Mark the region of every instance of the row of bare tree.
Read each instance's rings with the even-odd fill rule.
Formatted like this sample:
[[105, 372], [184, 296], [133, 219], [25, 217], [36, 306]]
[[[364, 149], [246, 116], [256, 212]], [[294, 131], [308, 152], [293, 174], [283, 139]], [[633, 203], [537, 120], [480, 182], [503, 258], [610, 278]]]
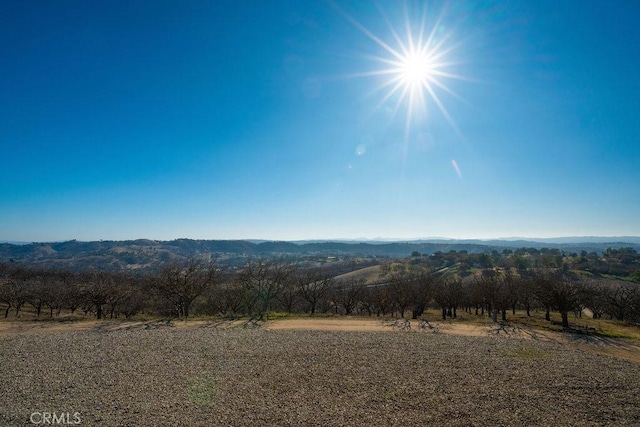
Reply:
[[520, 270], [487, 268], [477, 274], [463, 278], [449, 278], [441, 272], [410, 269], [390, 274], [384, 283], [369, 286], [356, 279], [336, 280], [328, 270], [295, 268], [290, 264], [266, 261], [252, 263], [235, 272], [224, 272], [214, 264], [195, 259], [167, 264], [158, 275], [137, 276], [121, 273], [94, 272], [72, 273], [67, 271], [39, 270], [0, 264], [0, 305], [6, 318], [11, 313], [19, 316], [26, 305], [35, 316], [58, 316], [63, 312], [90, 314], [99, 319], [123, 317], [128, 318], [140, 313], [153, 315], [187, 317], [194, 314], [236, 316], [261, 314], [274, 311], [315, 314], [321, 312], [350, 315], [360, 314], [419, 318], [429, 308], [439, 308], [443, 318], [456, 317], [459, 309], [478, 315], [491, 315], [496, 322], [499, 314], [506, 321], [508, 311], [525, 310], [529, 316], [532, 310], [543, 310], [548, 320], [552, 311], [560, 312], [564, 327], [569, 327], [568, 315], [589, 309], [595, 316], [640, 323], [640, 285], [633, 283], [625, 284], [583, 280], [569, 271], [561, 269]]

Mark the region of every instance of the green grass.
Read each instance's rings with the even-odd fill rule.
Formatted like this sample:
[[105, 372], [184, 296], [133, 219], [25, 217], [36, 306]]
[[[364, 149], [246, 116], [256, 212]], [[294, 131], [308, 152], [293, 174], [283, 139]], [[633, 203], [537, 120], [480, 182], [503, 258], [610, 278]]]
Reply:
[[200, 408], [213, 405], [217, 399], [218, 389], [217, 379], [210, 373], [205, 372], [191, 378], [187, 383], [187, 397], [189, 402]]
[[385, 399], [388, 400], [393, 401], [397, 399], [402, 397], [404, 394], [404, 392], [403, 391], [393, 390], [389, 390], [385, 392]]
[[[570, 314], [569, 319], [570, 328], [575, 332], [583, 332], [589, 335], [613, 338], [623, 338], [635, 340], [640, 340], [640, 328], [625, 324], [619, 321], [604, 319], [593, 319], [585, 316], [581, 317]], [[516, 315], [512, 315], [509, 311], [507, 317], [509, 323], [513, 325], [521, 325], [556, 332], [563, 332], [560, 313], [555, 312], [551, 312], [550, 321], [544, 320], [544, 311], [531, 311], [531, 316], [526, 316], [525, 311], [516, 311]]]
[[626, 276], [622, 276], [610, 274], [602, 274], [601, 277], [614, 280], [629, 282], [634, 283], [639, 283], [635, 281], [632, 275]]
[[549, 355], [547, 353], [537, 349], [528, 347], [523, 347], [519, 348], [506, 350], [502, 352], [504, 356], [509, 357], [520, 359], [529, 360], [536, 360], [545, 358]]
[[625, 333], [621, 331], [618, 331], [606, 329], [603, 329], [593, 332], [594, 336], [595, 335], [612, 338], [620, 338], [635, 339], [632, 335]]

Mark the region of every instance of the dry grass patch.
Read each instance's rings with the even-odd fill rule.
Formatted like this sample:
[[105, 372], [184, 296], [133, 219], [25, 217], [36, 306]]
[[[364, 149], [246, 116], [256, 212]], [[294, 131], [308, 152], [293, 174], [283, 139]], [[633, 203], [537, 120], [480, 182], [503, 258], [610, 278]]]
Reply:
[[365, 284], [374, 284], [380, 282], [381, 270], [379, 265], [372, 266], [363, 268], [347, 273], [340, 275], [335, 277], [336, 280], [357, 281], [361, 280]]

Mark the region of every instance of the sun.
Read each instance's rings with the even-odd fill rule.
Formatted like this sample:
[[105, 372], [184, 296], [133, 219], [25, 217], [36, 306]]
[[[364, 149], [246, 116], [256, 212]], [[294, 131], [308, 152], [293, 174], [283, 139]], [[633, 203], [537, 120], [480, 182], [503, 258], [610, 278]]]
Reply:
[[412, 87], [421, 86], [425, 80], [429, 78], [430, 70], [430, 64], [429, 59], [426, 55], [416, 54], [414, 53], [404, 58], [400, 65], [401, 65], [401, 75], [405, 85], [408, 85]]
[[455, 51], [458, 46], [454, 41], [454, 31], [448, 31], [444, 23], [445, 9], [440, 10], [439, 14], [428, 13], [425, 5], [418, 19], [411, 19], [405, 3], [404, 16], [404, 31], [400, 32], [384, 17], [388, 25], [391, 36], [386, 40], [373, 33], [353, 18], [345, 13], [348, 20], [381, 48], [382, 54], [365, 56], [378, 64], [377, 69], [356, 74], [353, 76], [380, 76], [385, 77], [375, 91], [385, 92], [376, 109], [395, 101], [393, 111], [394, 116], [403, 105], [406, 110], [406, 129], [407, 133], [412, 121], [425, 119], [435, 107], [457, 132], [457, 126], [443, 103], [442, 95], [446, 94], [461, 99], [447, 84], [450, 79], [467, 80], [455, 71]]
[[401, 89], [404, 96], [408, 96], [410, 100], [414, 100], [424, 101], [423, 96], [423, 90], [428, 92], [432, 90], [431, 85], [438, 84], [436, 79], [438, 63], [434, 61], [431, 54], [423, 50], [413, 50], [403, 54], [398, 60], [391, 60], [393, 67], [388, 68], [384, 73], [393, 75], [389, 81], [394, 87], [393, 92]]

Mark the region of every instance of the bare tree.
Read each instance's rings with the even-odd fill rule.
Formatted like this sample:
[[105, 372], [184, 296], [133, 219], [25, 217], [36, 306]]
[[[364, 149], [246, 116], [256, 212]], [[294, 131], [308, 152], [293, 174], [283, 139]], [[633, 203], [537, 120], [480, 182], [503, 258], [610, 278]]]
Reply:
[[640, 294], [640, 287], [636, 284], [629, 283], [627, 284], [610, 286], [607, 288], [603, 289], [603, 296], [607, 306], [607, 310], [611, 317], [621, 321], [626, 320], [633, 316], [633, 312], [635, 308], [635, 304]]
[[460, 278], [456, 277], [448, 280], [449, 284], [450, 306], [449, 315], [454, 318], [457, 318], [457, 311], [458, 307], [462, 304], [465, 296], [465, 288]]
[[257, 307], [259, 315], [261, 315], [270, 310], [272, 301], [279, 296], [283, 289], [286, 282], [290, 280], [291, 270], [289, 265], [270, 262], [257, 262], [248, 264], [238, 274], [237, 279], [256, 301], [250, 307]]
[[109, 318], [118, 318], [122, 313], [126, 318], [130, 318], [142, 310], [145, 306], [142, 289], [145, 280], [123, 273], [116, 273], [112, 275], [113, 286], [108, 295], [106, 304]]
[[80, 280], [82, 281], [81, 290], [85, 303], [85, 315], [89, 311], [94, 310], [97, 319], [104, 319], [104, 307], [108, 302], [110, 297], [114, 291], [114, 280], [111, 274], [101, 271], [84, 272], [80, 276]]
[[300, 295], [297, 286], [298, 286], [296, 278], [295, 271], [291, 265], [286, 265], [282, 267], [281, 277], [282, 283], [281, 291], [276, 295], [276, 299], [283, 310], [288, 313], [293, 313], [300, 299]]
[[404, 271], [401, 271], [393, 274], [390, 281], [389, 290], [395, 304], [398, 309], [401, 318], [404, 318], [404, 314], [407, 309], [413, 302], [413, 291], [412, 291], [414, 276]]
[[247, 291], [242, 284], [235, 280], [230, 279], [228, 280], [224, 280], [209, 296], [209, 298], [216, 298], [215, 302], [209, 300], [209, 304], [217, 306], [219, 312], [225, 315], [231, 315], [235, 317], [246, 309], [245, 301], [247, 300]]
[[212, 286], [215, 282], [218, 275], [218, 270], [215, 264], [200, 259], [192, 258], [184, 262], [176, 261], [170, 263], [164, 267], [154, 287], [160, 294], [163, 298], [171, 303], [179, 317], [188, 318], [191, 305], [195, 299], [204, 294], [208, 287]]
[[553, 302], [553, 282], [549, 274], [546, 274], [540, 271], [533, 271], [531, 275], [534, 287], [534, 293], [535, 299], [545, 308], [545, 320], [550, 321], [550, 313]]
[[84, 297], [79, 275], [68, 271], [59, 271], [56, 275], [59, 286], [58, 293], [60, 300], [60, 305], [57, 307], [59, 315], [62, 307], [69, 309], [70, 313], [73, 315], [78, 308], [82, 307]]
[[439, 279], [433, 283], [433, 294], [435, 302], [440, 306], [442, 313], [442, 319], [445, 320], [447, 316], [455, 318], [457, 317], [457, 309], [463, 301], [465, 294], [465, 287], [460, 279], [456, 278], [437, 278]]
[[604, 285], [597, 280], [592, 279], [588, 279], [583, 282], [585, 287], [584, 302], [585, 308], [590, 310], [594, 319], [602, 318], [608, 311], [608, 306], [606, 296], [609, 290], [608, 286]]
[[416, 274], [411, 282], [411, 298], [413, 305], [412, 318], [417, 319], [422, 316], [432, 297], [434, 282], [435, 284], [435, 279], [429, 272], [421, 272]]
[[506, 280], [511, 280], [512, 276], [507, 279], [498, 271], [492, 268], [487, 268], [482, 270], [480, 274], [476, 279], [485, 307], [491, 316], [493, 321], [497, 322], [498, 311], [502, 313], [502, 320], [506, 320], [506, 311], [509, 307], [511, 298], [509, 291], [509, 286]]
[[536, 279], [536, 298], [544, 304], [547, 309], [547, 320], [549, 320], [549, 309], [557, 310], [561, 315], [562, 323], [563, 328], [569, 328], [568, 313], [579, 310], [581, 303], [584, 298], [584, 287], [577, 277], [571, 273], [557, 268], [555, 271], [548, 271], [543, 274], [539, 274]]
[[377, 316], [381, 315], [384, 316], [393, 310], [393, 298], [391, 294], [390, 290], [388, 286], [376, 286], [371, 293], [371, 297], [374, 310]]
[[572, 274], [565, 272], [560, 272], [556, 277], [553, 295], [553, 305], [555, 309], [559, 311], [561, 315], [563, 328], [569, 328], [568, 315], [569, 312], [580, 310], [584, 293], [584, 288], [578, 277]]
[[535, 285], [533, 278], [528, 270], [519, 270], [519, 279], [517, 282], [516, 291], [518, 294], [518, 299], [521, 305], [525, 308], [527, 316], [531, 316], [531, 309], [534, 301], [534, 297]]
[[50, 317], [52, 317], [54, 309], [58, 308], [60, 301], [60, 288], [57, 283], [55, 272], [50, 270], [33, 270], [28, 291], [28, 301], [36, 311], [36, 315], [39, 317], [44, 306], [48, 307]]
[[13, 286], [9, 280], [2, 280], [0, 283], [0, 302], [6, 305], [5, 309], [4, 318], [7, 318], [11, 309], [13, 305]]
[[327, 297], [331, 288], [333, 287], [334, 281], [328, 272], [320, 269], [308, 269], [301, 272], [297, 275], [297, 283], [301, 298], [308, 304], [308, 308], [312, 317], [314, 315], [320, 302]]
[[32, 277], [31, 271], [23, 267], [19, 267], [9, 270], [8, 275], [9, 276], [0, 292], [3, 294], [2, 300], [7, 302], [9, 306], [6, 310], [5, 317], [7, 317], [10, 308], [14, 308], [16, 317], [18, 317], [21, 309], [27, 303], [29, 298], [28, 291], [29, 282]]
[[26, 283], [26, 289], [27, 303], [31, 305], [35, 311], [37, 317], [39, 317], [41, 313], [42, 308], [44, 304], [44, 296], [46, 292], [45, 288], [47, 283], [45, 278], [44, 278], [39, 274], [32, 271], [31, 277]]
[[375, 304], [373, 297], [373, 289], [375, 288], [369, 287], [364, 287], [361, 294], [360, 303], [361, 309], [366, 312], [369, 316], [372, 316], [376, 309]]
[[[520, 277], [512, 273], [510, 269], [505, 270], [504, 280], [506, 294], [506, 298], [511, 309], [513, 315], [515, 315], [517, 306], [519, 302], [520, 296], [520, 286], [519, 288], [521, 282]], [[503, 312], [503, 320], [506, 320], [506, 312]]]
[[364, 284], [364, 280], [349, 280], [347, 281], [337, 282], [334, 288], [335, 296], [335, 300], [343, 309], [346, 315], [350, 315], [353, 313], [360, 301]]

